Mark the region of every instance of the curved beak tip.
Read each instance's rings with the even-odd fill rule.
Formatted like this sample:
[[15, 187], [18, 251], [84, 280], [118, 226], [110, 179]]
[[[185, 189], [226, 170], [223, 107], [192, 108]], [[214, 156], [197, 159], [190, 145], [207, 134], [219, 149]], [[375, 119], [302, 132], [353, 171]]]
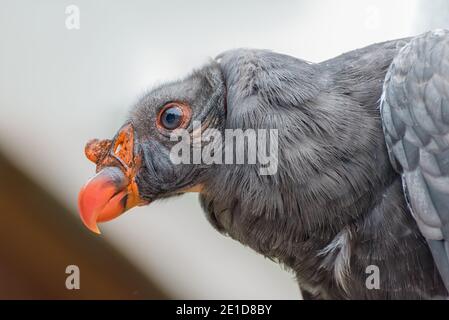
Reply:
[[101, 231], [99, 229], [97, 225], [94, 226], [96, 227], [93, 227], [89, 228], [89, 230], [98, 235], [101, 235]]
[[91, 231], [96, 234], [100, 235], [101, 233], [101, 231], [99, 229], [97, 224], [96, 223], [94, 224], [88, 225], [85, 223], [83, 224]]
[[86, 183], [79, 193], [78, 202], [79, 211], [81, 219], [87, 228], [97, 234], [101, 234], [97, 224], [98, 222], [102, 222], [110, 220], [120, 215], [125, 211], [126, 193], [125, 189], [127, 184], [127, 180], [123, 173], [118, 168], [108, 167], [102, 170], [95, 176]]
[[96, 209], [95, 211], [95, 206], [89, 206], [86, 200], [86, 195], [85, 190], [87, 186], [86, 186], [80, 191], [78, 201], [79, 212], [81, 220], [85, 226], [86, 227], [92, 232], [97, 234], [101, 234], [101, 233], [98, 227], [97, 222], [98, 211]]

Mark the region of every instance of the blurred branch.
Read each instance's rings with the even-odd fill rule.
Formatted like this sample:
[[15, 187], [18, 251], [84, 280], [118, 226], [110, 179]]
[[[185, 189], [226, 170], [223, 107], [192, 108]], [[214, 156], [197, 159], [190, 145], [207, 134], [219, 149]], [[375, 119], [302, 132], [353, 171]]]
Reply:
[[[83, 227], [78, 219], [46, 192], [19, 171], [0, 154], [0, 299], [161, 299], [167, 296], [102, 238], [92, 234]], [[77, 265], [80, 269], [81, 290], [68, 290], [65, 286], [66, 275], [65, 270], [68, 265]]]

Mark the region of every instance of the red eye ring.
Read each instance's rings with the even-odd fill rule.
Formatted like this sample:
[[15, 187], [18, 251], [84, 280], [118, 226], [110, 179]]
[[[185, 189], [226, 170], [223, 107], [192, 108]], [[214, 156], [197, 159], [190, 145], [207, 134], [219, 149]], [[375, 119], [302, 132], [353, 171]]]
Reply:
[[[158, 129], [164, 132], [171, 131], [176, 129], [180, 129], [186, 128], [191, 118], [192, 111], [189, 105], [185, 103], [179, 102], [170, 102], [163, 106], [163, 107], [159, 112], [156, 123]], [[168, 123], [168, 120], [173, 119], [173, 115], [180, 118], [176, 118], [176, 123]], [[167, 114], [169, 114], [170, 118], [167, 117]]]

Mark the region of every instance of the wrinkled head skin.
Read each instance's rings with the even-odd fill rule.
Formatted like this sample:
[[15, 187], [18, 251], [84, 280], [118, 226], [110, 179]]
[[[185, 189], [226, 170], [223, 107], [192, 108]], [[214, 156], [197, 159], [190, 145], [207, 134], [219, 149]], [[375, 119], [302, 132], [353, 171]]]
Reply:
[[136, 152], [141, 154], [142, 160], [142, 165], [137, 175], [136, 180], [142, 198], [148, 201], [181, 194], [189, 190], [196, 190], [204, 181], [208, 166], [200, 164], [173, 164], [169, 156], [170, 150], [178, 141], [170, 141], [170, 131], [157, 125], [157, 118], [165, 106], [173, 102], [185, 104], [190, 107], [191, 117], [183, 127], [191, 133], [194, 129], [192, 125], [195, 120], [223, 131], [226, 115], [225, 102], [225, 84], [219, 67], [216, 63], [212, 63], [183, 80], [156, 88], [140, 100], [131, 112], [129, 121], [134, 127], [139, 148]]
[[[382, 256], [394, 257], [393, 251], [404, 261], [411, 258], [400, 254], [394, 234], [402, 233], [411, 235], [401, 239], [425, 262], [430, 252], [420, 251], [424, 241], [416, 243], [420, 235], [409, 214], [402, 194], [400, 177], [395, 174], [389, 162], [380, 122], [378, 107], [384, 77], [390, 63], [400, 47], [396, 42], [388, 42], [318, 64], [313, 64], [288, 56], [267, 51], [239, 49], [223, 53], [218, 58], [184, 79], [157, 87], [144, 96], [132, 109], [128, 120], [112, 140], [92, 141], [86, 147], [86, 154], [97, 166], [97, 175], [89, 181], [80, 193], [79, 204], [82, 219], [91, 230], [98, 232], [97, 223], [112, 219], [136, 205], [146, 205], [159, 199], [179, 195], [192, 190], [200, 192], [200, 201], [210, 223], [219, 231], [249, 246], [258, 252], [293, 269], [305, 295], [321, 298], [354, 298], [419, 297], [418, 291], [428, 292], [433, 290], [420, 286], [416, 292], [399, 292], [388, 285], [379, 290], [365, 291], [365, 264], [371, 261], [366, 257], [376, 257], [375, 265], [403, 275], [404, 267]], [[272, 175], [259, 175], [259, 166], [250, 164], [237, 165], [173, 164], [168, 153], [177, 141], [170, 141], [170, 132], [160, 124], [160, 114], [172, 103], [180, 105], [186, 116], [180, 125], [194, 135], [192, 121], [201, 121], [202, 129], [214, 128], [222, 132], [226, 129], [279, 129], [277, 172]], [[372, 239], [382, 238], [382, 244], [375, 244]], [[355, 249], [361, 258], [352, 255]], [[349, 276], [349, 270], [358, 270]]]
[[202, 122], [204, 131], [209, 125], [218, 130], [223, 130], [226, 117], [225, 96], [225, 86], [220, 67], [214, 62], [195, 72], [183, 80], [160, 86], [143, 96], [130, 112], [129, 118], [113, 140], [92, 140], [86, 146], [86, 156], [97, 165], [97, 175], [89, 181], [79, 194], [79, 205], [82, 219], [88, 228], [95, 232], [100, 233], [96, 223], [110, 220], [137, 205], [146, 205], [155, 200], [181, 194], [190, 191], [200, 190], [210, 167], [202, 164], [173, 164], [170, 158], [170, 150], [178, 141], [171, 141], [170, 136], [172, 132], [161, 125], [160, 116], [168, 105], [185, 106], [185, 120], [181, 127], [192, 133], [194, 121]]

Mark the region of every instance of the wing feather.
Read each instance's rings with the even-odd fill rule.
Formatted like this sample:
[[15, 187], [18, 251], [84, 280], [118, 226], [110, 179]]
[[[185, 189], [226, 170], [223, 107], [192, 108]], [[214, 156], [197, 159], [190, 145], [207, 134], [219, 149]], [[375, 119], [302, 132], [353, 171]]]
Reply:
[[428, 240], [435, 262], [449, 291], [449, 31], [437, 30], [412, 39], [400, 52], [391, 65], [385, 81], [381, 104], [381, 112], [386, 142], [392, 164], [396, 170], [402, 174], [404, 183], [404, 190], [412, 213], [422, 233]]

